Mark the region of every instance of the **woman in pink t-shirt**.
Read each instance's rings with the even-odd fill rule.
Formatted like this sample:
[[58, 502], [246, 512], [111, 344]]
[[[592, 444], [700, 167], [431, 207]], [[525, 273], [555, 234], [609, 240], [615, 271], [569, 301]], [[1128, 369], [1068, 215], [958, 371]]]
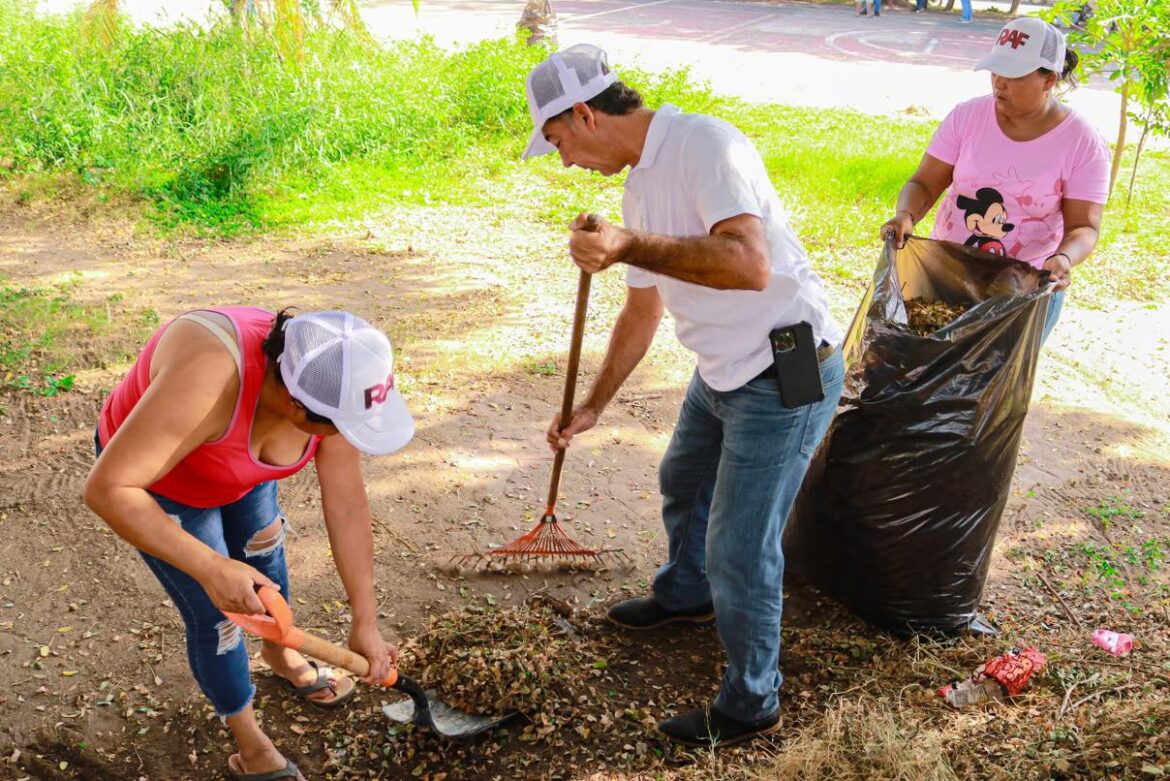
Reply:
[[1053, 94], [1058, 82], [1070, 81], [1078, 60], [1058, 29], [1039, 19], [1027, 17], [1014, 20], [1003, 27], [990, 52], [975, 68], [992, 72], [992, 93], [960, 104], [941, 122], [916, 172], [900, 190], [895, 215], [881, 227], [883, 237], [893, 235], [899, 247], [942, 195], [931, 238], [956, 242], [1019, 260], [1049, 271], [1056, 283], [1045, 325], [1044, 338], [1056, 323], [1072, 267], [1086, 259], [1096, 246], [1109, 186], [1109, 154], [1107, 145], [1094, 129]]

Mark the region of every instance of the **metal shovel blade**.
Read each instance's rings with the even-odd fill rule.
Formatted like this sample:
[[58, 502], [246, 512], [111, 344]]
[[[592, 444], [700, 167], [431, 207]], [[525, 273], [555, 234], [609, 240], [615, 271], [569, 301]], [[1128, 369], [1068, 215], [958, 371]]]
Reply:
[[474, 715], [452, 707], [438, 699], [434, 690], [424, 691], [418, 683], [409, 677], [400, 675], [393, 688], [409, 695], [409, 699], [385, 705], [382, 709], [385, 716], [398, 723], [408, 723], [429, 728], [443, 738], [468, 738], [499, 726], [518, 714], [512, 713], [501, 716], [490, 716]]

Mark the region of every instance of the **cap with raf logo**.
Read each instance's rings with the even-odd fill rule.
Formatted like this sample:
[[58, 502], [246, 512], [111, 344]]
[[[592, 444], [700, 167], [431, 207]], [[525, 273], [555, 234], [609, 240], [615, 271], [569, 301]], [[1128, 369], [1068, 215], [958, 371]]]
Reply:
[[281, 376], [292, 397], [312, 412], [330, 419], [346, 440], [363, 452], [376, 455], [393, 453], [408, 443], [414, 432], [414, 423], [395, 384], [391, 346], [387, 337], [364, 320], [344, 311], [303, 313], [284, 322], [285, 344], [279, 361]]
[[1061, 74], [1065, 67], [1066, 42], [1063, 33], [1051, 24], [1034, 17], [1021, 17], [1010, 22], [1003, 27], [992, 47], [991, 52], [976, 65], [975, 70], [987, 70], [996, 75], [1007, 78], [1019, 78], [1042, 68]]

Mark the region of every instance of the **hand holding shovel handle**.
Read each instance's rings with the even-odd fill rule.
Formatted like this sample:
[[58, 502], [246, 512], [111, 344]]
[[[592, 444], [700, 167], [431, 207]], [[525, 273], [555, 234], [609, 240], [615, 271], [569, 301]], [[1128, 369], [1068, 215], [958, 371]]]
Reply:
[[[277, 590], [265, 586], [258, 589], [258, 596], [267, 611], [267, 615], [249, 615], [226, 612], [228, 618], [245, 630], [266, 640], [291, 649], [300, 651], [307, 655], [348, 671], [364, 678], [369, 672], [369, 662], [365, 657], [348, 649], [311, 634], [305, 632], [294, 625], [291, 608]], [[398, 680], [397, 669], [392, 667], [388, 676], [379, 685], [392, 688]]]
[[[243, 629], [268, 641], [301, 652], [362, 677], [369, 675], [369, 661], [359, 654], [299, 629], [294, 625], [291, 608], [277, 590], [270, 587], [261, 587], [258, 591], [259, 599], [267, 611], [267, 615], [248, 615], [226, 612], [227, 617]], [[443, 738], [468, 738], [499, 726], [515, 716], [514, 712], [496, 716], [471, 715], [451, 707], [424, 691], [417, 682], [392, 667], [388, 676], [380, 685], [393, 688], [409, 695], [404, 707], [394, 704], [383, 706], [383, 712], [394, 721], [427, 727]]]

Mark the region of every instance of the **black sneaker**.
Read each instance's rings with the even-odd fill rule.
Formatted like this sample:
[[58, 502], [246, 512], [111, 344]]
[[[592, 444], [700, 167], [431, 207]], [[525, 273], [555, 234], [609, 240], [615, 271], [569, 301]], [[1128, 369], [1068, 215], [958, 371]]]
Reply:
[[723, 714], [713, 706], [693, 710], [659, 722], [658, 729], [673, 741], [689, 746], [714, 748], [732, 745], [778, 731], [780, 727], [780, 712], [768, 718], [749, 722], [739, 721]]
[[699, 624], [711, 622], [715, 617], [713, 604], [709, 602], [703, 605], [688, 610], [672, 611], [665, 609], [651, 596], [622, 601], [611, 607], [607, 614], [608, 621], [620, 627], [632, 630], [648, 630], [674, 623], [684, 623]]

